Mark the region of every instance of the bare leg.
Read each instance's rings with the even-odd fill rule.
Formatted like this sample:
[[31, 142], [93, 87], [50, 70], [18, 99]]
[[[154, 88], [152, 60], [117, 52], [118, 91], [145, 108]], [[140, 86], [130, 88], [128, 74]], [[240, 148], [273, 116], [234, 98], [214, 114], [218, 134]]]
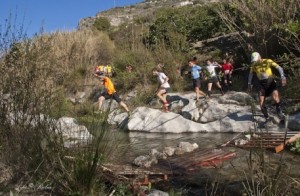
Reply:
[[201, 95], [203, 96], [207, 96], [206, 95], [203, 91], [201, 91], [199, 87], [195, 87], [196, 99], [196, 100], [200, 100], [199, 99]]
[[157, 93], [156, 94], [159, 99], [164, 103], [167, 103], [166, 96], [165, 92], [166, 94], [166, 90], [164, 89], [159, 89]]
[[129, 110], [126, 104], [122, 101], [118, 104], [126, 110], [126, 112], [129, 112]]
[[105, 99], [105, 97], [101, 96], [98, 98], [98, 110], [101, 110], [103, 102]]
[[207, 84], [208, 88], [208, 96], [211, 97], [211, 95], [212, 83], [209, 83]]
[[261, 110], [265, 118], [268, 118], [269, 116], [267, 110], [267, 109], [264, 103], [265, 101], [265, 96], [261, 96], [260, 94], [259, 98], [259, 102]]
[[220, 90], [222, 95], [224, 95], [224, 93], [222, 87], [219, 82], [217, 82], [215, 83]]
[[167, 112], [168, 112], [168, 107], [169, 105], [166, 99], [166, 90], [164, 89], [159, 89], [157, 93], [156, 94], [157, 96], [160, 100], [161, 101], [163, 102], [164, 111]]
[[284, 113], [282, 113], [281, 106], [280, 98], [279, 95], [278, 90], [274, 90], [272, 93], [272, 98], [275, 102], [276, 107], [276, 111], [279, 117], [282, 118], [284, 117]]
[[272, 99], [276, 102], [274, 103], [279, 103], [280, 102], [280, 98], [279, 95], [278, 90], [274, 90], [272, 93]]

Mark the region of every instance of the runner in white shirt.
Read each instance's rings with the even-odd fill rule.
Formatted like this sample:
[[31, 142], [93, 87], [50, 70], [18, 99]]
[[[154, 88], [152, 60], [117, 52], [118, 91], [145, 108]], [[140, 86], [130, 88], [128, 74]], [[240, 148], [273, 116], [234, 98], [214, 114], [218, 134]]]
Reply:
[[211, 91], [213, 82], [215, 85], [216, 83], [216, 85], [219, 89], [220, 90], [222, 95], [224, 95], [224, 93], [222, 88], [217, 77], [216, 71], [215, 69], [219, 67], [222, 68], [220, 67], [222, 66], [217, 63], [213, 63], [212, 60], [207, 60], [207, 63], [206, 68], [208, 72], [208, 96], [211, 97]]
[[169, 104], [166, 99], [167, 92], [168, 92], [170, 88], [170, 84], [168, 82], [169, 78], [162, 72], [159, 72], [157, 68], [153, 68], [155, 69], [152, 69], [152, 74], [155, 76], [157, 76], [158, 84], [158, 86], [156, 91], [156, 95], [163, 103], [165, 113], [166, 112], [168, 112], [168, 108]]

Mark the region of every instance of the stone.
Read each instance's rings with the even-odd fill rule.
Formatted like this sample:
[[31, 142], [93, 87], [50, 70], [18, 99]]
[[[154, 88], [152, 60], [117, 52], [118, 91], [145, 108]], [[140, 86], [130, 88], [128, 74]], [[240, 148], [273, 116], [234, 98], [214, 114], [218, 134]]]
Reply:
[[115, 110], [109, 114], [108, 119], [108, 123], [112, 125], [116, 125], [121, 128], [125, 128], [127, 124], [128, 117], [128, 113], [126, 112], [121, 112], [121, 110], [119, 109], [117, 109]]
[[76, 119], [69, 117], [60, 117], [62, 118], [58, 119], [56, 126], [57, 126], [56, 132], [59, 133], [61, 133], [63, 137], [65, 147], [68, 147], [73, 144], [84, 143], [85, 143], [92, 138], [92, 136], [84, 125], [79, 125]]
[[241, 112], [231, 114], [227, 116], [222, 119], [212, 122], [206, 123], [198, 123], [187, 119], [178, 114], [171, 112], [166, 113], [159, 110], [154, 109], [145, 107], [137, 107], [129, 119], [127, 126], [128, 130], [133, 131], [155, 132], [166, 133], [173, 133], [196, 132], [241, 132], [248, 131], [253, 128], [253, 124], [251, 116], [251, 113], [247, 113]]
[[158, 190], [152, 189], [154, 190], [150, 190], [152, 191], [148, 194], [146, 195], [149, 196], [169, 196], [169, 194], [165, 192]]
[[133, 164], [140, 167], [144, 167], [148, 168], [151, 167], [152, 164], [157, 164], [158, 162], [158, 161], [155, 156], [151, 156], [147, 155], [145, 156], [141, 155], [143, 156], [139, 156], [134, 159]]
[[151, 149], [150, 153], [149, 154], [151, 157], [154, 156], [158, 159], [167, 159], [167, 155], [158, 151], [155, 149]]
[[179, 148], [181, 149], [183, 153], [195, 151], [194, 150], [199, 147], [198, 146], [196, 143], [192, 144], [188, 142], [180, 142], [178, 146], [178, 148]]
[[170, 147], [166, 147], [163, 149], [163, 153], [167, 155], [168, 156], [173, 156], [175, 152], [175, 148]]

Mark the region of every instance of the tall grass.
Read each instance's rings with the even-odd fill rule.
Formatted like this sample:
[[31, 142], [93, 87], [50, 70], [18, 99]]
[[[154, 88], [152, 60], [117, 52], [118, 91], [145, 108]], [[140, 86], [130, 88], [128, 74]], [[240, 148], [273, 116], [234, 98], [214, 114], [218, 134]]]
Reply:
[[[54, 194], [62, 194], [95, 195], [104, 194], [103, 181], [96, 179], [97, 168], [108, 156], [113, 157], [112, 149], [107, 143], [116, 141], [107, 132], [106, 116], [91, 116], [93, 126], [89, 126], [89, 131], [94, 134], [93, 140], [87, 148], [73, 150], [64, 147], [63, 139], [55, 119], [65, 114], [71, 114], [73, 108], [65, 104], [67, 88], [72, 84], [76, 91], [83, 84], [94, 81], [89, 78], [90, 65], [102, 60], [110, 62], [114, 45], [105, 34], [88, 31], [41, 34], [30, 39], [23, 35], [21, 27], [16, 33], [9, 24], [6, 30], [1, 33], [0, 44], [1, 48], [0, 65], [0, 125], [1, 161], [13, 168], [13, 180], [7, 190], [17, 190], [21, 194], [26, 194], [25, 189], [30, 184], [48, 188], [44, 191]], [[73, 83], [69, 80], [80, 81]]]

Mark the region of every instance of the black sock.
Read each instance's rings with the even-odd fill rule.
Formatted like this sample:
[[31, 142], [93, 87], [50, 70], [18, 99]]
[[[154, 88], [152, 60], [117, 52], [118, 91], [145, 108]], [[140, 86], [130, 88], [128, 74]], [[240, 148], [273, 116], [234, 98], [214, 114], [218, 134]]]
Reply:
[[269, 117], [268, 112], [266, 106], [262, 106], [261, 109], [262, 112], [265, 118], [268, 118]]
[[220, 90], [222, 95], [224, 94], [222, 87], [220, 87], [219, 90]]
[[211, 96], [211, 91], [207, 91], [209, 92], [207, 93], [210, 98]]

